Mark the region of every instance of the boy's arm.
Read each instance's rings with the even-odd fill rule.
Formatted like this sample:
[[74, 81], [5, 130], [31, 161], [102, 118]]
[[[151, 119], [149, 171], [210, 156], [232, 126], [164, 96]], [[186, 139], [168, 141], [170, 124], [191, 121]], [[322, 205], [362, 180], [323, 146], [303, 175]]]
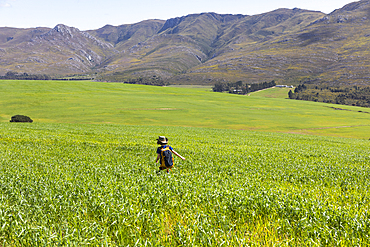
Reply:
[[183, 157], [175, 151], [173, 150], [171, 150], [172, 152], [173, 153], [177, 156], [183, 160], [185, 160], [185, 158]]
[[155, 162], [156, 162], [157, 164], [160, 159], [160, 154], [157, 153], [157, 157]]

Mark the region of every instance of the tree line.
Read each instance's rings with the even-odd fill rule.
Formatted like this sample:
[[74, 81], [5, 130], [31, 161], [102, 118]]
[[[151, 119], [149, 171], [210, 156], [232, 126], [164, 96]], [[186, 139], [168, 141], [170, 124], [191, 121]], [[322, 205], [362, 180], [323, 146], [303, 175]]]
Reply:
[[290, 90], [288, 94], [290, 99], [303, 100], [319, 102], [348, 105], [366, 107], [370, 107], [370, 87], [366, 86], [354, 86], [348, 85], [332, 86], [328, 84], [319, 84], [321, 85], [313, 84], [302, 84], [295, 88], [294, 93]]
[[51, 78], [49, 75], [41, 74], [36, 74], [20, 73], [9, 71], [3, 76], [0, 76], [0, 79], [17, 80], [51, 80]]
[[139, 77], [134, 77], [132, 78], [123, 76], [120, 72], [117, 72], [112, 74], [99, 76], [99, 77], [95, 79], [99, 81], [110, 82], [120, 82], [128, 84], [138, 84], [145, 85], [162, 86], [166, 86], [170, 84], [169, 82], [156, 75]]
[[212, 88], [214, 92], [228, 92], [234, 94], [245, 94], [272, 87], [277, 85], [276, 84], [274, 80], [270, 82], [257, 83], [249, 84], [248, 83], [244, 84], [243, 83], [242, 81], [238, 81], [234, 83], [225, 83], [219, 82], [215, 83], [214, 87]]
[[124, 80], [124, 83], [133, 84], [149, 85], [158, 86], [164, 86], [169, 85], [169, 83], [165, 81], [160, 77], [155, 75], [151, 76], [153, 77], [145, 77], [133, 78]]

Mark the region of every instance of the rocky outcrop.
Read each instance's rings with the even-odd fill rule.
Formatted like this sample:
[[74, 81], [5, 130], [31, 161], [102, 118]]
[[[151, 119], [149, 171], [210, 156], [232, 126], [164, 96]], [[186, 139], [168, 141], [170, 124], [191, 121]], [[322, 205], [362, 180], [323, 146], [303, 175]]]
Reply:
[[173, 28], [180, 24], [185, 17], [175, 17], [177, 18], [172, 18], [167, 20], [163, 26], [158, 32], [159, 33], [160, 33], [168, 29]]

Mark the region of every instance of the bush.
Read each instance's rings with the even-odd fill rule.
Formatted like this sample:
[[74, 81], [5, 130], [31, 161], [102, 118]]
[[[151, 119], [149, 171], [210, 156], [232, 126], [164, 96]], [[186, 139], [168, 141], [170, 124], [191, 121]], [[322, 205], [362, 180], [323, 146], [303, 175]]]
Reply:
[[30, 117], [22, 115], [14, 115], [16, 116], [12, 116], [10, 122], [28, 122], [32, 123], [33, 121]]

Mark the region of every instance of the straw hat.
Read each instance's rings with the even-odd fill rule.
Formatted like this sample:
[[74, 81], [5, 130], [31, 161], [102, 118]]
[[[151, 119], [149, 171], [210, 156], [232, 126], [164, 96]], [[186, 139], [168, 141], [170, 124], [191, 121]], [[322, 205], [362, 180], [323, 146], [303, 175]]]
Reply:
[[158, 140], [157, 138], [157, 143], [160, 144], [167, 144], [168, 142], [168, 138], [167, 138], [164, 136], [159, 136]]

